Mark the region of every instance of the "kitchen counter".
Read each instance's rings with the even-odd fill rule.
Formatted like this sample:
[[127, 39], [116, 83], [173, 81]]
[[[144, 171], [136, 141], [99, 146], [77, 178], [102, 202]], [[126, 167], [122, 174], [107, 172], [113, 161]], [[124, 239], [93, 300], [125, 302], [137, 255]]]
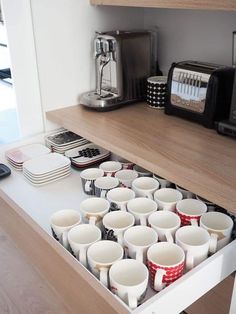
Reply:
[[133, 104], [110, 112], [96, 112], [80, 106], [73, 106], [48, 112], [46, 115], [49, 120], [54, 122], [123, 157], [207, 199], [219, 205], [232, 212], [236, 213], [236, 141], [230, 138], [218, 135], [215, 130], [207, 129], [200, 125], [172, 116], [167, 116], [162, 111], [150, 108], [146, 103]]

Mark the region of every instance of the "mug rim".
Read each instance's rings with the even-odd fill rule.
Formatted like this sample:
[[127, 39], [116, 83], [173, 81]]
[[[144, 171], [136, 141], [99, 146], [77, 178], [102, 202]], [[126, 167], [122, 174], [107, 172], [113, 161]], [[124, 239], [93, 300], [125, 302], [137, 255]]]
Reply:
[[[50, 220], [51, 226], [54, 226], [58, 228], [73, 228], [71, 227], [75, 226], [80, 223], [82, 219], [81, 216], [80, 212], [76, 210], [72, 209], [63, 209], [55, 212], [51, 215]], [[56, 215], [65, 213], [69, 213], [68, 212], [72, 213], [77, 214], [78, 219], [79, 218], [77, 222], [76, 222], [71, 225], [62, 226], [57, 224], [52, 220], [54, 220]]]
[[[200, 224], [201, 224], [208, 230], [212, 232], [220, 232], [227, 231], [232, 229], [234, 225], [232, 218], [225, 214], [220, 212], [206, 212], [201, 216], [200, 220]], [[220, 216], [226, 220], [227, 219], [228, 226], [226, 228], [222, 229], [218, 229], [207, 226], [203, 221], [206, 216]]]
[[[157, 228], [159, 230], [172, 230], [176, 228], [181, 226], [181, 220], [179, 216], [174, 212], [166, 210], [161, 210], [163, 211], [157, 211], [152, 213], [148, 218], [148, 222], [151, 226], [153, 228]], [[168, 215], [176, 218], [176, 222], [175, 226], [165, 228], [157, 225], [153, 222], [150, 220], [152, 220], [154, 216], [161, 216], [163, 215]], [[178, 225], [177, 223], [178, 220]]]
[[[207, 205], [203, 202], [199, 200], [190, 198], [186, 198], [188, 199], [183, 199], [177, 202], [176, 207], [176, 211], [180, 214], [184, 216], [193, 217], [200, 217], [205, 213], [207, 212]], [[180, 209], [177, 207], [181, 204], [185, 203], [189, 203], [191, 202], [197, 204], [197, 203], [202, 206], [201, 213], [200, 211], [197, 213], [189, 213], [182, 210], [184, 209]], [[191, 207], [191, 206], [192, 205], [188, 206]]]
[[[87, 253], [88, 260], [92, 261], [93, 263], [98, 264], [104, 266], [109, 266], [118, 261], [123, 259], [124, 251], [123, 247], [117, 242], [109, 240], [100, 240], [94, 243], [88, 248]], [[95, 250], [95, 246], [102, 246], [107, 245], [104, 243], [108, 243], [112, 245], [116, 246], [117, 250], [119, 249], [120, 252], [119, 253], [118, 257], [112, 261], [108, 262], [103, 262], [99, 261], [93, 257], [91, 256], [91, 252], [94, 248]]]
[[[89, 168], [87, 169], [83, 169], [85, 170], [81, 171], [80, 176], [82, 179], [90, 181], [95, 180], [98, 178], [102, 177], [103, 175], [104, 177], [104, 171], [102, 169], [98, 168]], [[94, 175], [93, 176], [91, 175], [90, 177], [85, 175], [87, 172], [91, 172], [94, 171], [95, 173], [95, 169], [96, 170], [98, 174], [98, 170], [99, 171], [101, 175], [96, 175], [98, 176]]]
[[[198, 226], [189, 225], [181, 227], [177, 230], [175, 236], [176, 240], [176, 244], [178, 242], [185, 246], [193, 248], [199, 248], [204, 246], [208, 244], [211, 238], [211, 237], [207, 230], [203, 228]], [[185, 232], [182, 230], [188, 230], [186, 229], [198, 230], [208, 238], [207, 241], [203, 240], [206, 242], [199, 244], [190, 244], [185, 242], [181, 239], [179, 234]]]
[[[93, 244], [95, 242], [99, 241], [101, 238], [101, 231], [96, 225], [88, 224], [87, 224], [83, 223], [85, 224], [80, 224], [76, 226], [75, 226], [69, 230], [68, 235], [68, 241], [76, 245], [83, 246], [85, 246]], [[84, 243], [78, 242], [73, 239], [72, 238], [72, 233], [76, 232], [78, 229], [82, 229], [80, 228], [86, 228], [95, 229], [93, 230], [97, 232], [97, 238], [91, 242], [88, 242]]]
[[[156, 179], [152, 177], [137, 177], [137, 178], [133, 180], [132, 184], [132, 188], [142, 191], [154, 191], [158, 189], [159, 189], [160, 185], [159, 181]], [[136, 186], [137, 180], [138, 182], [141, 181], [147, 181], [155, 183], [155, 188], [154, 186], [151, 188], [142, 188], [138, 186]]]
[[[105, 228], [108, 228], [110, 230], [119, 230], [121, 231], [131, 227], [134, 225], [135, 219], [133, 215], [131, 213], [123, 211], [114, 211], [112, 212], [108, 212], [103, 218], [102, 222]], [[124, 227], [120, 228], [114, 227], [110, 225], [109, 227], [106, 223], [104, 223], [105, 218], [106, 220], [108, 215], [111, 216], [124, 215], [128, 216], [132, 218], [132, 222], [128, 225]]]
[[[106, 200], [106, 199], [98, 197], [90, 197], [92, 198], [88, 198], [84, 200], [80, 203], [80, 209], [83, 213], [88, 214], [98, 214], [96, 215], [105, 213], [108, 211], [109, 211], [110, 205], [109, 201]], [[106, 208], [103, 209], [99, 211], [89, 211], [83, 208], [83, 205], [86, 203], [92, 202], [94, 201], [98, 201], [102, 203], [103, 202], [104, 204], [104, 208], [106, 203]], [[95, 205], [94, 207], [96, 207]]]
[[[157, 201], [168, 204], [171, 204], [176, 203], [183, 200], [183, 194], [179, 191], [175, 189], [171, 188], [162, 188], [155, 191], [154, 195], [154, 199]], [[178, 200], [166, 201], [163, 200], [158, 198], [157, 195], [162, 192], [165, 192], [163, 191], [168, 191], [173, 193], [177, 193], [174, 195], [178, 195]]]
[[[147, 226], [140, 225], [136, 225], [131, 227], [124, 232], [124, 240], [127, 244], [132, 246], [132, 247], [140, 249], [144, 249], [150, 247], [152, 245], [157, 243], [158, 239], [158, 235], [156, 231], [152, 228]], [[129, 241], [131, 240], [127, 240], [127, 233], [128, 233], [135, 229], [142, 229], [151, 230], [153, 237], [155, 236], [155, 237], [154, 241], [152, 238], [152, 242], [148, 244], [144, 245], [138, 245], [131, 242]]]
[[[127, 209], [130, 213], [134, 215], [143, 216], [150, 215], [154, 213], [158, 210], [158, 205], [154, 200], [144, 197], [137, 197], [135, 198], [130, 200], [127, 204]], [[137, 202], [140, 200], [142, 200], [147, 202], [148, 203], [153, 204], [153, 207], [151, 211], [145, 212], [136, 212], [135, 210], [131, 209], [130, 208], [131, 205], [129, 204]], [[145, 207], [144, 205], [143, 207]], [[155, 209], [154, 207], [155, 205]]]

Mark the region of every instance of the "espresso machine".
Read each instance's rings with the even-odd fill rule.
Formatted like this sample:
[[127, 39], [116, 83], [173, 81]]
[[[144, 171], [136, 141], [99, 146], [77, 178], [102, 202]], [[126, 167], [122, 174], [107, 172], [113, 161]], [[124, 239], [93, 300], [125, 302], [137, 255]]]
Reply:
[[146, 93], [146, 82], [147, 78], [153, 75], [160, 74], [157, 70], [156, 47], [156, 34], [152, 31], [110, 31], [112, 32], [101, 33], [97, 34], [94, 41], [94, 48], [96, 80], [96, 89], [82, 95], [80, 102], [83, 105], [97, 110], [104, 111], [114, 109], [122, 105], [138, 101], [145, 99]]

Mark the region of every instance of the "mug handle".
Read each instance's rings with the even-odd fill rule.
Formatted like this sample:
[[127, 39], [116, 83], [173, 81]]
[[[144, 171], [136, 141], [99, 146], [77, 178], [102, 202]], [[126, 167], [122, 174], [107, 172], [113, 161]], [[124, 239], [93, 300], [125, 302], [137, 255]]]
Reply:
[[96, 217], [90, 216], [89, 219], [89, 224], [96, 225], [97, 218]]
[[146, 195], [146, 197], [152, 200], [153, 200], [153, 194], [151, 192], [147, 192]]
[[174, 240], [172, 235], [170, 231], [166, 231], [165, 233], [165, 237], [167, 241], [167, 242], [172, 243], [174, 243]]
[[101, 190], [100, 197], [105, 199], [106, 197], [107, 191], [105, 190]]
[[117, 241], [123, 248], [124, 245], [123, 236], [122, 232], [118, 232], [117, 235]]
[[163, 278], [166, 273], [167, 272], [163, 269], [157, 269], [154, 280], [154, 289], [157, 291], [161, 291], [165, 287], [165, 283], [163, 283]]
[[103, 267], [101, 268], [100, 269], [100, 280], [102, 284], [106, 287], [108, 287], [108, 268]]
[[215, 253], [217, 249], [218, 235], [214, 233], [211, 233], [210, 236], [210, 240], [209, 251], [212, 255], [213, 254]]
[[86, 181], [85, 186], [85, 190], [86, 192], [90, 192], [91, 191], [91, 187], [92, 181]]
[[192, 254], [187, 251], [186, 256], [186, 269], [189, 270], [193, 269], [194, 265], [194, 258]]
[[141, 249], [137, 250], [135, 255], [135, 259], [143, 263], [144, 261], [144, 256], [142, 255], [144, 255]]
[[120, 206], [120, 210], [123, 211], [128, 211], [126, 209], [126, 205], [125, 204], [121, 204]]
[[142, 215], [140, 218], [140, 225], [147, 226], [147, 217], [146, 217]]
[[106, 175], [108, 177], [112, 177], [113, 172], [112, 174], [112, 172], [107, 172]]
[[137, 308], [138, 302], [137, 297], [129, 293], [128, 294], [128, 306], [131, 307], [129, 308], [133, 310], [133, 309]]
[[190, 219], [190, 222], [192, 226], [198, 226], [198, 222], [197, 219]]
[[67, 249], [69, 249], [68, 235], [68, 231], [64, 231], [62, 234], [62, 238], [61, 239], [62, 243], [61, 244]]
[[87, 267], [87, 249], [84, 247], [83, 247], [79, 250], [78, 255], [78, 259], [83, 266]]

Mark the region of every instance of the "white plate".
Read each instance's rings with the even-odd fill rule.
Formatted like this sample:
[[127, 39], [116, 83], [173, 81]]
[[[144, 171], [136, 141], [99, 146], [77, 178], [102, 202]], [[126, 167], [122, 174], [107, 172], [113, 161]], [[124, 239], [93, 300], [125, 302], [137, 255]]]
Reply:
[[50, 149], [44, 145], [40, 144], [29, 144], [31, 145], [27, 145], [19, 147], [9, 150], [5, 152], [6, 157], [16, 163], [22, 163], [33, 158], [40, 156], [45, 155], [50, 153]]
[[33, 175], [43, 175], [48, 173], [49, 172], [56, 171], [61, 169], [71, 164], [70, 159], [67, 158], [60, 154], [56, 153], [52, 153], [39, 157], [33, 159], [25, 162], [23, 165], [23, 169], [25, 169]]
[[55, 179], [56, 178], [65, 176], [71, 173], [71, 169], [68, 170], [63, 172], [58, 172], [57, 174], [42, 178], [36, 178], [31, 176], [24, 172], [24, 176], [32, 182], [35, 183], [41, 183], [50, 181]]
[[64, 168], [59, 170], [60, 171], [55, 171], [49, 172], [45, 174], [41, 175], [35, 175], [28, 171], [29, 170], [24, 169], [23, 173], [32, 178], [33, 179], [37, 180], [41, 180], [44, 179], [49, 178], [56, 175], [65, 173], [66, 172], [71, 171], [71, 167], [69, 166], [65, 167]]
[[62, 176], [55, 177], [55, 178], [51, 180], [47, 180], [39, 182], [32, 181], [32, 180], [25, 176], [25, 179], [33, 185], [36, 186], [40, 186], [45, 185], [49, 183], [57, 181], [66, 177], [70, 175], [71, 173], [70, 171], [69, 173]]

